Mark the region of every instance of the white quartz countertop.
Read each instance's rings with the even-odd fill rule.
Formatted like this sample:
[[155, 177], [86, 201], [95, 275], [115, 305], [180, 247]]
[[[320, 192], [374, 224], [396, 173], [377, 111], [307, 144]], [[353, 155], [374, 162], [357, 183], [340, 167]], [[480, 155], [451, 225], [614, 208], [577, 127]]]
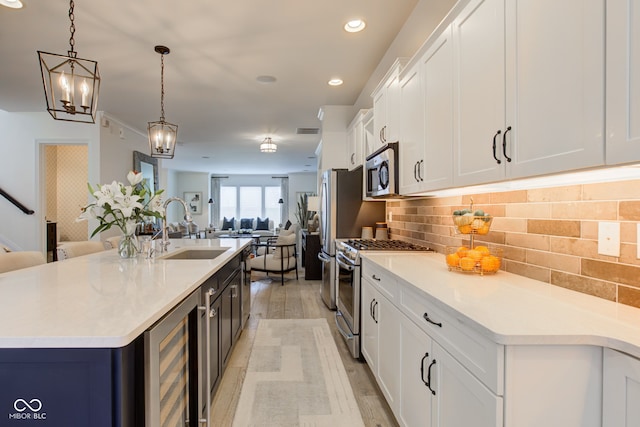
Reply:
[[236, 255], [253, 239], [172, 239], [167, 254], [191, 248], [228, 248], [225, 253], [211, 260], [181, 260], [145, 259], [141, 256], [133, 259], [120, 259], [116, 249], [0, 274], [0, 348], [117, 348], [126, 346], [201, 285], [209, 277]]
[[433, 253], [399, 253], [363, 251], [362, 256], [409, 283], [440, 307], [456, 317], [460, 321], [497, 343], [507, 345], [592, 345], [612, 348], [640, 358], [640, 309], [620, 304], [502, 271], [492, 275], [479, 275], [448, 271], [444, 255]]

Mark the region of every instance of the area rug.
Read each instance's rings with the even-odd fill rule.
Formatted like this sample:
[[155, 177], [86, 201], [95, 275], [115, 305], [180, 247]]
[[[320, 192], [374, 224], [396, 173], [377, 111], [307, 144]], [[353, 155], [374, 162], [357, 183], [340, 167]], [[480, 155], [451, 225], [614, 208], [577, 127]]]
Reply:
[[261, 319], [256, 334], [233, 423], [233, 427], [262, 426], [315, 426], [347, 427], [364, 426], [349, 380], [327, 323], [326, 319]]

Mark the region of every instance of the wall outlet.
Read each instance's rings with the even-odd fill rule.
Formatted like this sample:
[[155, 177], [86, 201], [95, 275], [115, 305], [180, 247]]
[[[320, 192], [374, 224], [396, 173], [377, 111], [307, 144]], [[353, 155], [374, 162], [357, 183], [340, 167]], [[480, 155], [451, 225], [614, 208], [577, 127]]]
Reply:
[[119, 129], [119, 135], [120, 139], [125, 139], [124, 130], [121, 126]]
[[598, 254], [619, 257], [620, 255], [620, 224], [617, 222], [598, 222]]

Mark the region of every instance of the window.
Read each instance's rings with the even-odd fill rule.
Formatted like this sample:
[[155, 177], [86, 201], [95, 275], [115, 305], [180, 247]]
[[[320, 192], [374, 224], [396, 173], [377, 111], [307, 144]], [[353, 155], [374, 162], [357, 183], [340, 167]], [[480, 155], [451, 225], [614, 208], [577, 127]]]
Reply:
[[220, 219], [234, 217], [238, 220], [242, 218], [270, 218], [277, 226], [281, 221], [281, 205], [277, 202], [281, 197], [281, 186], [220, 186], [220, 203], [218, 204], [220, 211]]
[[236, 195], [237, 191], [237, 187], [233, 186], [221, 186], [220, 191], [220, 203], [219, 201], [220, 217], [221, 219], [225, 217], [229, 219], [236, 216], [237, 199]]

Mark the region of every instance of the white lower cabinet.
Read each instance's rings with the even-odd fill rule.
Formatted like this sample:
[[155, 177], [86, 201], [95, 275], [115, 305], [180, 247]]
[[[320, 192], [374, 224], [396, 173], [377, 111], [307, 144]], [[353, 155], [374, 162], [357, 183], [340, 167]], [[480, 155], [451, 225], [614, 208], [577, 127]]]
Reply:
[[402, 357], [400, 368], [401, 399], [398, 406], [399, 410], [397, 416], [399, 423], [403, 426], [420, 426], [429, 425], [432, 412], [432, 392], [430, 384], [432, 365], [432, 339], [410, 320], [402, 315], [400, 334], [400, 350]]
[[603, 427], [623, 427], [640, 426], [640, 360], [622, 353], [605, 348], [604, 353], [603, 400]]
[[431, 387], [435, 393], [433, 397], [431, 427], [494, 427], [503, 425], [503, 398], [494, 394], [436, 342], [433, 342], [432, 359], [430, 363], [431, 373]]
[[362, 307], [363, 311], [362, 318], [362, 352], [377, 380], [381, 390], [390, 406], [394, 411], [399, 393], [399, 383], [398, 368], [401, 364], [400, 353], [400, 313], [369, 281], [362, 280]]

